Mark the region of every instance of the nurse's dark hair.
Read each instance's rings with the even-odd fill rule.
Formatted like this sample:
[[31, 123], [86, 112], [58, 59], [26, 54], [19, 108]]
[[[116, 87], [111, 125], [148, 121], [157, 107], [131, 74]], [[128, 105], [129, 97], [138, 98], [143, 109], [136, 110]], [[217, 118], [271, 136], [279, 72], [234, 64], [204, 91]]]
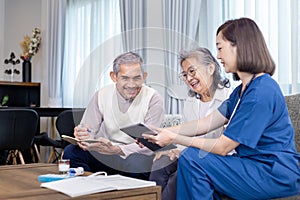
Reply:
[[[263, 72], [268, 74], [273, 75], [275, 70], [275, 64], [270, 54], [265, 41], [262, 33], [256, 23], [252, 20], [248, 18], [240, 18], [238, 19], [228, 20], [217, 29], [217, 35], [221, 32], [224, 40], [229, 41], [232, 46], [237, 46], [237, 67], [238, 71], [251, 73], [255, 74]], [[234, 74], [234, 79], [239, 80], [240, 79], [237, 74]]]
[[[179, 58], [181, 67], [183, 65], [182, 64], [186, 59], [191, 58], [195, 58], [200, 65], [206, 67], [212, 64], [215, 68], [213, 75], [213, 82], [209, 90], [211, 94], [214, 94], [217, 88], [225, 88], [223, 87], [229, 88], [230, 84], [229, 79], [226, 78], [221, 76], [221, 68], [219, 64], [215, 58], [207, 48], [200, 47], [188, 50], [181, 50], [179, 53]], [[188, 93], [188, 95], [193, 97], [194, 96], [197, 98], [201, 98], [201, 96], [192, 90], [190, 89]]]
[[127, 65], [139, 63], [141, 67], [142, 72], [144, 72], [143, 65], [143, 60], [141, 56], [136, 53], [132, 52], [127, 52], [122, 54], [121, 53], [118, 57], [117, 56], [113, 62], [113, 71], [116, 75], [120, 70], [120, 65]]

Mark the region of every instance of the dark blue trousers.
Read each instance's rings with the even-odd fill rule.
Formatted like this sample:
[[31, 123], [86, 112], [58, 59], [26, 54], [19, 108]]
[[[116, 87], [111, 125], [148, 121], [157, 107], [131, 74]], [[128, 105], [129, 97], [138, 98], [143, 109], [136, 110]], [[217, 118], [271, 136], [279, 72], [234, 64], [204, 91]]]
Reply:
[[153, 160], [153, 156], [149, 156], [142, 154], [134, 153], [130, 155], [125, 159], [117, 155], [107, 155], [98, 153], [93, 151], [89, 152], [90, 151], [84, 151], [78, 146], [69, 144], [64, 150], [63, 159], [70, 159], [70, 167], [74, 168], [79, 167], [83, 167], [85, 171], [93, 172], [104, 171], [110, 174], [120, 174], [126, 176], [147, 180], [149, 179], [149, 177]]
[[299, 193], [300, 178], [298, 174], [287, 168], [276, 161], [267, 163], [248, 158], [243, 158], [236, 156], [222, 156], [206, 152], [196, 148], [190, 147], [180, 155], [178, 163], [177, 192], [177, 199], [180, 200], [190, 199], [188, 200], [209, 199], [218, 199], [218, 194], [223, 194], [234, 199], [271, 199], [295, 195]]

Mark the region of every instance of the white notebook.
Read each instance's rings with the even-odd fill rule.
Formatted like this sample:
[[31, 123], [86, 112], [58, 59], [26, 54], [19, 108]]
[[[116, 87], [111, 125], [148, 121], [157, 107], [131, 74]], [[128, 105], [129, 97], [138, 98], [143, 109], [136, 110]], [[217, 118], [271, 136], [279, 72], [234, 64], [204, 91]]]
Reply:
[[157, 186], [155, 182], [142, 180], [128, 177], [120, 175], [110, 175], [108, 176], [94, 176], [76, 177], [57, 181], [42, 183], [41, 186], [47, 188], [58, 191], [67, 195], [71, 197], [75, 197], [90, 194], [108, 191], [117, 190], [122, 190], [147, 187], [153, 186]]
[[73, 137], [66, 135], [62, 135], [62, 137], [61, 135], [62, 139], [74, 145], [79, 145], [76, 143], [81, 142], [85, 142], [92, 143], [101, 142], [96, 139], [91, 139], [79, 140], [74, 137]]

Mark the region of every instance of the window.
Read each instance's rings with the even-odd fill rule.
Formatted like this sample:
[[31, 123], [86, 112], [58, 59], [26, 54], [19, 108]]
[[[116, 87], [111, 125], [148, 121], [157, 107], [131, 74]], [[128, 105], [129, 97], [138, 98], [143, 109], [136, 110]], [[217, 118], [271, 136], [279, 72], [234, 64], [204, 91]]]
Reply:
[[300, 30], [300, 2], [296, 0], [266, 0], [262, 1], [244, 0], [223, 0], [223, 21], [234, 18], [248, 17], [256, 21], [264, 36], [270, 52], [276, 64], [276, 70], [273, 78], [279, 83], [284, 94], [299, 93], [300, 91], [300, 57], [299, 59], [300, 51], [300, 35], [298, 34]]
[[[99, 85], [108, 83], [110, 81], [107, 75], [107, 71], [110, 69], [111, 60], [115, 55], [113, 54], [115, 46], [121, 47], [121, 43], [110, 42], [110, 38], [118, 35], [121, 31], [120, 19], [119, 2], [118, 0], [68, 0], [67, 3], [66, 22], [65, 47], [62, 81], [63, 89], [63, 106], [68, 107], [85, 107], [95, 91], [100, 87]], [[103, 57], [109, 59], [103, 62]], [[106, 74], [103, 76], [100, 74]]]

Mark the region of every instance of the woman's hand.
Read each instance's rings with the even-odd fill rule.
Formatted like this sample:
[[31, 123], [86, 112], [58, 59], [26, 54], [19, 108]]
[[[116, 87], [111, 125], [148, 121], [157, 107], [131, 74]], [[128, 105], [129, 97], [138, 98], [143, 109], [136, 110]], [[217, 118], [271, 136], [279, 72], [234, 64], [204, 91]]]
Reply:
[[159, 145], [160, 146], [166, 146], [170, 144], [175, 142], [175, 137], [176, 139], [177, 134], [165, 128], [162, 128], [150, 127], [158, 133], [154, 135], [144, 134], [142, 134], [143, 137], [149, 141]]
[[154, 161], [158, 160], [161, 156], [167, 156], [171, 159], [169, 160], [174, 160], [175, 158], [179, 158], [179, 153], [180, 155], [181, 150], [177, 149], [170, 149], [172, 150], [162, 151], [157, 152], [153, 160]]
[[136, 138], [135, 142], [140, 148], [144, 148], [145, 146], [137, 139]]

